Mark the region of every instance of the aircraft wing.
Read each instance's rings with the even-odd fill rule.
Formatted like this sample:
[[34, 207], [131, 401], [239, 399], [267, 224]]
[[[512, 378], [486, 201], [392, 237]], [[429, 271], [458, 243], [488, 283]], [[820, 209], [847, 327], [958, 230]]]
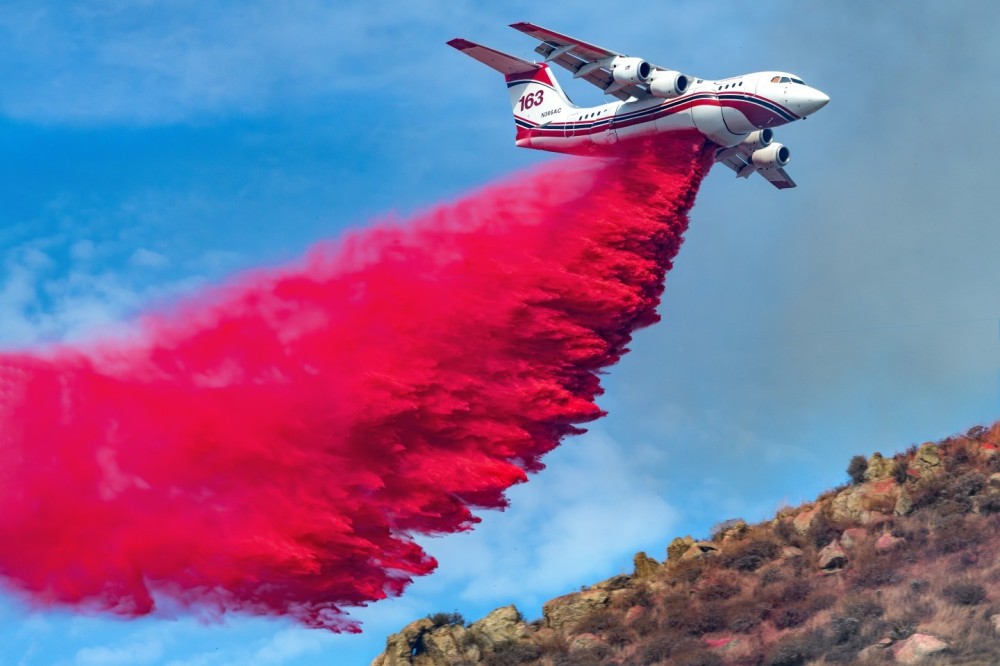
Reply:
[[633, 98], [641, 98], [650, 95], [646, 85], [631, 85], [621, 86], [615, 82], [609, 69], [603, 66], [601, 62], [622, 54], [525, 22], [510, 24], [514, 28], [542, 42], [535, 48], [535, 52], [543, 56], [547, 61], [554, 62], [572, 73], [575, 78], [581, 78], [623, 101]]
[[779, 189], [795, 188], [796, 184], [783, 168], [761, 169], [754, 167], [750, 159], [750, 155], [739, 146], [721, 149], [716, 153], [715, 160], [725, 165], [734, 171], [738, 177], [749, 178], [754, 172], [758, 173]]

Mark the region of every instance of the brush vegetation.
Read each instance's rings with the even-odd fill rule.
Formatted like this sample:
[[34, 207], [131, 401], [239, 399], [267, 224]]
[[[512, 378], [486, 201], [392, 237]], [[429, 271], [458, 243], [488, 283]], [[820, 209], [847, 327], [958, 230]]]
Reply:
[[635, 574], [619, 576], [547, 603], [542, 618], [528, 624], [513, 607], [496, 610], [478, 623], [420, 620], [389, 639], [386, 652], [375, 659], [373, 666], [485, 664], [495, 666], [528, 666], [794, 666], [810, 664], [1000, 664], [1000, 423], [989, 429], [977, 426], [964, 435], [912, 448], [890, 458], [854, 456], [847, 469], [848, 484], [825, 493], [812, 503], [779, 511], [773, 519], [753, 526], [737, 519], [720, 523], [709, 540], [674, 539], [665, 562], [637, 553]]

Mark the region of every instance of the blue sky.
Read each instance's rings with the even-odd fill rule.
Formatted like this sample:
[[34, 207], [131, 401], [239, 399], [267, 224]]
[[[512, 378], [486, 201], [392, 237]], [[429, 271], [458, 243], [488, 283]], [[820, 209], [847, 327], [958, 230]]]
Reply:
[[[1000, 17], [996, 3], [811, 3], [665, 2], [609, 9], [607, 3], [354, 2], [74, 2], [12, 1], [0, 8], [0, 342], [8, 350], [53, 340], [78, 340], [115, 330], [136, 313], [249, 267], [281, 264], [314, 243], [381, 216], [406, 214], [552, 157], [515, 148], [506, 94], [498, 76], [443, 45], [460, 35], [531, 58], [531, 42], [505, 25], [524, 19], [706, 78], [774, 68], [795, 72], [832, 97], [830, 105], [808, 121], [779, 129], [778, 138], [791, 148], [798, 189], [780, 193], [759, 180], [738, 181], [721, 168], [709, 174], [693, 212], [690, 232], [667, 282], [662, 323], [637, 335], [631, 354], [609, 375], [602, 404], [611, 415], [549, 456], [547, 471], [511, 491], [512, 509], [487, 515], [475, 533], [422, 541], [442, 563], [438, 573], [417, 582], [403, 598], [357, 611], [366, 633], [347, 637], [300, 629], [282, 621], [232, 617], [211, 625], [186, 617], [158, 617], [132, 622], [31, 611], [10, 593], [0, 599], [1, 664], [113, 665], [368, 664], [389, 633], [430, 611], [457, 610], [472, 618], [512, 601], [534, 618], [544, 600], [629, 569], [631, 555], [640, 548], [659, 558], [675, 534], [703, 535], [726, 518], [760, 519], [842, 481], [851, 454], [893, 451], [1000, 417], [1000, 232], [994, 211], [995, 69], [1000, 47], [991, 30]], [[584, 84], [567, 82], [567, 92], [582, 104], [599, 100]]]

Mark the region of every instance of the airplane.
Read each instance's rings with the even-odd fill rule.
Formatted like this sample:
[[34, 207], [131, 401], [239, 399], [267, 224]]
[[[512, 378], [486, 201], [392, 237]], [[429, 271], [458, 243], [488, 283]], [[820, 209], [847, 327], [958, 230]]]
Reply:
[[[780, 190], [797, 186], [784, 169], [792, 155], [787, 147], [774, 141], [774, 127], [803, 119], [827, 105], [829, 97], [791, 73], [776, 71], [760, 72], [716, 80], [694, 77], [594, 45], [524, 21], [510, 26], [540, 42], [534, 51], [544, 57], [544, 62], [531, 62], [457, 37], [447, 44], [505, 75], [516, 126], [515, 146], [571, 154], [600, 154], [616, 144], [652, 135], [683, 130], [697, 130], [717, 146], [715, 158], [744, 179], [757, 172]], [[564, 92], [547, 64], [553, 62], [599, 88], [617, 101], [588, 108], [575, 106]]]

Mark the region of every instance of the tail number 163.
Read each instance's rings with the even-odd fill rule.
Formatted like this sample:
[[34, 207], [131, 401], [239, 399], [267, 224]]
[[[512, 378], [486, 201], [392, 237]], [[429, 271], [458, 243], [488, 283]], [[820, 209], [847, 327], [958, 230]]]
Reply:
[[519, 101], [521, 111], [532, 108], [537, 105], [541, 105], [544, 97], [544, 90], [539, 90], [535, 92], [527, 94], [521, 97]]

